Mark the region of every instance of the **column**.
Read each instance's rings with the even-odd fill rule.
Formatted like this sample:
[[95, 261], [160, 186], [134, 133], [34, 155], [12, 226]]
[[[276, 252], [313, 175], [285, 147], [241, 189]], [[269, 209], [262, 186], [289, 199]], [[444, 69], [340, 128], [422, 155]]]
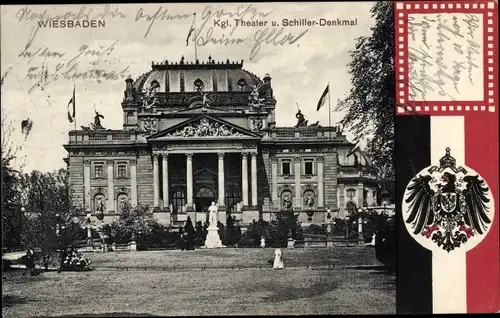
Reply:
[[192, 212], [193, 208], [193, 179], [192, 162], [192, 158], [193, 154], [186, 154], [186, 176], [187, 196], [187, 210]]
[[242, 192], [243, 206], [248, 206], [248, 157], [247, 153], [242, 153]]
[[338, 203], [339, 213], [339, 217], [343, 219], [346, 214], [346, 212], [345, 205], [346, 205], [345, 198], [345, 188], [344, 184], [339, 184], [338, 187], [339, 198]]
[[163, 193], [163, 209], [166, 210], [169, 208], [169, 195], [168, 164], [168, 154], [163, 154], [162, 157], [162, 173]]
[[358, 184], [357, 191], [356, 190], [358, 202], [357, 203], [357, 208], [363, 207], [364, 205], [364, 186], [362, 183]]
[[295, 185], [295, 208], [301, 208], [301, 198], [302, 200], [301, 193], [301, 186], [300, 182], [301, 178], [301, 158], [299, 157], [295, 157], [294, 164]]
[[153, 208], [158, 208], [159, 206], [159, 158], [158, 154], [153, 154], [153, 173], [154, 193], [154, 201]]
[[251, 156], [251, 168], [252, 178], [251, 182], [252, 202], [252, 206], [256, 208], [258, 204], [257, 199], [257, 153], [252, 153]]
[[107, 212], [115, 211], [114, 202], [115, 204], [114, 191], [114, 183], [113, 168], [114, 168], [113, 164], [114, 164], [113, 160], [108, 160], [107, 163], [107, 175], [108, 183], [107, 185], [108, 191]]
[[92, 207], [92, 203], [90, 193], [90, 161], [85, 159], [84, 164], [84, 170], [83, 174], [84, 180], [84, 200], [85, 208], [86, 212], [89, 212], [93, 210]]
[[131, 160], [130, 163], [130, 168], [131, 188], [131, 205], [133, 206], [137, 206], [137, 161], [135, 160]]
[[324, 173], [323, 175], [324, 169], [324, 158], [322, 157], [318, 157], [317, 160], [317, 166], [318, 188], [317, 186], [318, 192], [318, 208], [323, 208], [324, 206]]
[[219, 208], [224, 207], [225, 205], [225, 197], [224, 178], [225, 180], [224, 173], [224, 153], [218, 153], [218, 202]]
[[272, 200], [274, 208], [280, 208], [280, 206], [278, 198], [278, 184], [277, 180], [278, 172], [277, 160], [276, 156], [272, 156], [274, 157], [271, 157], [271, 169], [272, 187], [271, 192], [272, 190]]
[[363, 219], [360, 217], [359, 216], [358, 223], [358, 233], [360, 238], [363, 238]]

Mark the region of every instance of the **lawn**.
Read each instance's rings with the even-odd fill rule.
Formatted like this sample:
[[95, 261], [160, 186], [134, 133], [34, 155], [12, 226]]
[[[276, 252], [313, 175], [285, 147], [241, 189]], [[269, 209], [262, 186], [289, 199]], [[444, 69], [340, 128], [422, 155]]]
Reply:
[[48, 272], [38, 277], [26, 277], [17, 272], [4, 273], [2, 296], [3, 306], [2, 313], [4, 317], [67, 316], [115, 315], [121, 313], [127, 316], [140, 315], [242, 315], [353, 314], [395, 314], [395, 277], [370, 267], [354, 269], [348, 265], [376, 265], [372, 248], [347, 248], [315, 249], [283, 249], [285, 270], [272, 270], [266, 262], [273, 258], [273, 249], [237, 249], [178, 251], [96, 253], [88, 253], [96, 268], [95, 272], [67, 273]]

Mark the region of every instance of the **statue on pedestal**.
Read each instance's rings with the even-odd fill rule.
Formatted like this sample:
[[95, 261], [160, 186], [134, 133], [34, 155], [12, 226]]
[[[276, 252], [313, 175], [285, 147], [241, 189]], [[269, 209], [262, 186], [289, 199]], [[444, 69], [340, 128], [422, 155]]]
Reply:
[[208, 210], [209, 210], [209, 227], [213, 228], [211, 227], [217, 228], [217, 217], [218, 209], [214, 202], [212, 202], [211, 205]]
[[208, 233], [205, 242], [205, 248], [212, 248], [223, 247], [222, 244], [219, 233], [218, 232], [217, 222], [218, 216], [217, 218], [218, 209], [214, 201], [212, 203], [208, 210], [209, 210], [209, 222]]

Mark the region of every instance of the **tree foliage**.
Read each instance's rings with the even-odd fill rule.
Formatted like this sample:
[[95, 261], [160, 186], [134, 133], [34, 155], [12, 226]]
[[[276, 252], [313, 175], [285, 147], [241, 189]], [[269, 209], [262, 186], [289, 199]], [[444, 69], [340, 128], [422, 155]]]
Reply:
[[[85, 219], [82, 208], [71, 204], [68, 187], [66, 170], [61, 169], [51, 173], [42, 173], [38, 171], [34, 171], [28, 174], [22, 174], [19, 176], [18, 185], [20, 193], [20, 201], [26, 212], [22, 215], [21, 231], [23, 247], [32, 249], [41, 248], [42, 256], [46, 261], [63, 243], [65, 246], [73, 243], [75, 239], [80, 238], [82, 233]], [[59, 236], [57, 232], [59, 228]]]
[[22, 213], [18, 188], [19, 172], [13, 167], [13, 163], [17, 149], [11, 144], [11, 136], [13, 132], [13, 127], [11, 122], [7, 122], [2, 116], [1, 127], [1, 172], [2, 182], [1, 186], [2, 216], [2, 238], [3, 246], [9, 249], [18, 249], [22, 247], [21, 238]]
[[133, 208], [130, 204], [126, 204], [117, 220], [103, 226], [102, 231], [109, 237], [109, 243], [123, 244], [128, 243], [133, 239], [137, 239], [140, 238], [143, 242], [150, 233], [153, 227], [159, 228], [159, 226], [154, 218], [153, 213], [148, 205], [139, 205]]
[[395, 82], [393, 60], [394, 26], [393, 3], [389, 1], [382, 1], [374, 4], [371, 10], [375, 23], [371, 29], [372, 35], [358, 38], [355, 47], [351, 52], [352, 59], [348, 65], [348, 70], [351, 77], [352, 86], [346, 98], [340, 101], [336, 107], [336, 111], [346, 111], [346, 115], [340, 124], [352, 132], [358, 140], [363, 139], [367, 141], [367, 152], [372, 159], [382, 186], [388, 190], [390, 198], [394, 199], [394, 183], [395, 179], [393, 158], [394, 150], [394, 120], [395, 98]]
[[304, 238], [301, 224], [298, 220], [298, 215], [295, 215], [295, 213], [287, 211], [283, 211], [276, 214], [276, 219], [270, 222], [266, 229], [264, 236], [266, 241], [266, 245], [272, 247], [286, 247], [289, 238], [292, 238], [296, 240], [303, 240]]

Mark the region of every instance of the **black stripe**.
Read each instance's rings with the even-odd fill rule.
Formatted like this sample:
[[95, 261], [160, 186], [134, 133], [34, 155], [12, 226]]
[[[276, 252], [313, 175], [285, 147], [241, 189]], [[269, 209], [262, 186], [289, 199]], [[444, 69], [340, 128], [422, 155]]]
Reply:
[[431, 164], [430, 141], [430, 116], [396, 116], [395, 137], [396, 197], [396, 212], [398, 236], [397, 248], [397, 288], [396, 297], [398, 314], [432, 314], [432, 253], [420, 245], [414, 239], [406, 230], [402, 217], [401, 205], [405, 189], [412, 177]]

